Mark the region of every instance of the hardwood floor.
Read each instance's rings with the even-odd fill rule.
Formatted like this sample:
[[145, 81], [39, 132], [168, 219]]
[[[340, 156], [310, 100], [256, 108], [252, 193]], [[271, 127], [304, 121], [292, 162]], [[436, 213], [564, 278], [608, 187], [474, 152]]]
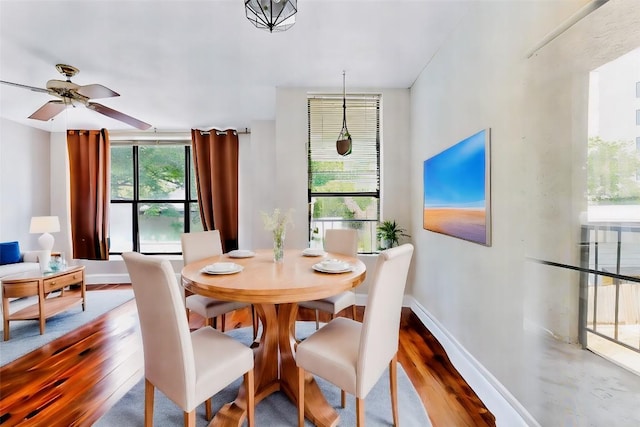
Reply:
[[[0, 426], [90, 426], [124, 395], [143, 376], [143, 362], [134, 301], [130, 301], [83, 327], [15, 361], [0, 368]], [[398, 359], [411, 380], [425, 406], [434, 426], [495, 426], [495, 419], [450, 363], [442, 347], [409, 309], [405, 308], [402, 314]], [[226, 316], [226, 329], [249, 326], [251, 321], [249, 310], [245, 309]], [[194, 314], [189, 325], [195, 329], [203, 325], [203, 319]], [[302, 309], [297, 317], [301, 320], [312, 320], [312, 312]], [[106, 285], [90, 289], [120, 289], [131, 285]], [[362, 319], [363, 307], [358, 307], [358, 318]], [[323, 322], [329, 319], [321, 316]]]

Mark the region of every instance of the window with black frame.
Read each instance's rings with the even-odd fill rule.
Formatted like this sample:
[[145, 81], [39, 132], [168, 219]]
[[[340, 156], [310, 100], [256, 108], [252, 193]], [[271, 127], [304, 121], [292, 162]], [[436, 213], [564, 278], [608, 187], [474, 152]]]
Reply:
[[151, 254], [181, 254], [180, 237], [182, 233], [192, 231], [202, 231], [190, 147], [185, 142], [157, 141], [150, 143], [143, 141], [128, 141], [124, 143], [111, 142], [111, 194], [110, 217], [110, 254], [118, 254], [131, 250]]
[[372, 253], [377, 250], [376, 233], [380, 210], [380, 95], [348, 95], [346, 99], [346, 121], [352, 140], [352, 153], [342, 157], [336, 150], [336, 143], [343, 124], [343, 104], [342, 95], [317, 95], [308, 97], [308, 191], [309, 213], [309, 237], [311, 246], [321, 247], [325, 230], [335, 228], [357, 228], [359, 238], [358, 253]]

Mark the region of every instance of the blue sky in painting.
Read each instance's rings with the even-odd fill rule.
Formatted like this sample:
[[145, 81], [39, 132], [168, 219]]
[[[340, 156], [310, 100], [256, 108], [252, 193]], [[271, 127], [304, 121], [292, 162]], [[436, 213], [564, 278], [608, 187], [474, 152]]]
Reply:
[[463, 140], [457, 144], [434, 156], [424, 162], [424, 207], [453, 207], [458, 208], [485, 207], [485, 147], [486, 129]]

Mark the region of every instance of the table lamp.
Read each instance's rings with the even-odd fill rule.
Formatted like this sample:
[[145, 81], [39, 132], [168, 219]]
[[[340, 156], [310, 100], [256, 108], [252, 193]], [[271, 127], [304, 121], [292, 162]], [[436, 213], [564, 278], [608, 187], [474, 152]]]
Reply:
[[42, 268], [47, 269], [54, 242], [54, 237], [49, 233], [54, 232], [60, 232], [60, 226], [58, 216], [43, 216], [39, 217], [32, 217], [30, 225], [30, 233], [43, 233], [38, 239], [38, 242], [41, 248], [45, 253], [41, 260], [40, 260]]
[[51, 251], [54, 243], [54, 239], [50, 232], [60, 232], [60, 224], [57, 216], [43, 216], [41, 217], [32, 217], [30, 225], [30, 233], [44, 233], [37, 239], [41, 249]]

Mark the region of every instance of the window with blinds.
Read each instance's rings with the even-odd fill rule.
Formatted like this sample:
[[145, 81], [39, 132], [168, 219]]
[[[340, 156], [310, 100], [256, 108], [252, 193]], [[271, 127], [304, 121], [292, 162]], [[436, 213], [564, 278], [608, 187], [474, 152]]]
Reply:
[[346, 102], [346, 115], [347, 127], [352, 139], [352, 153], [343, 157], [336, 152], [336, 141], [343, 125], [343, 101], [341, 95], [308, 97], [308, 106], [309, 140], [308, 145], [308, 195], [310, 207], [310, 245], [321, 246], [325, 230], [331, 228], [356, 228], [359, 233], [359, 253], [370, 253], [376, 251], [376, 229], [379, 217], [380, 179], [380, 103], [381, 99], [379, 95], [348, 95]]

